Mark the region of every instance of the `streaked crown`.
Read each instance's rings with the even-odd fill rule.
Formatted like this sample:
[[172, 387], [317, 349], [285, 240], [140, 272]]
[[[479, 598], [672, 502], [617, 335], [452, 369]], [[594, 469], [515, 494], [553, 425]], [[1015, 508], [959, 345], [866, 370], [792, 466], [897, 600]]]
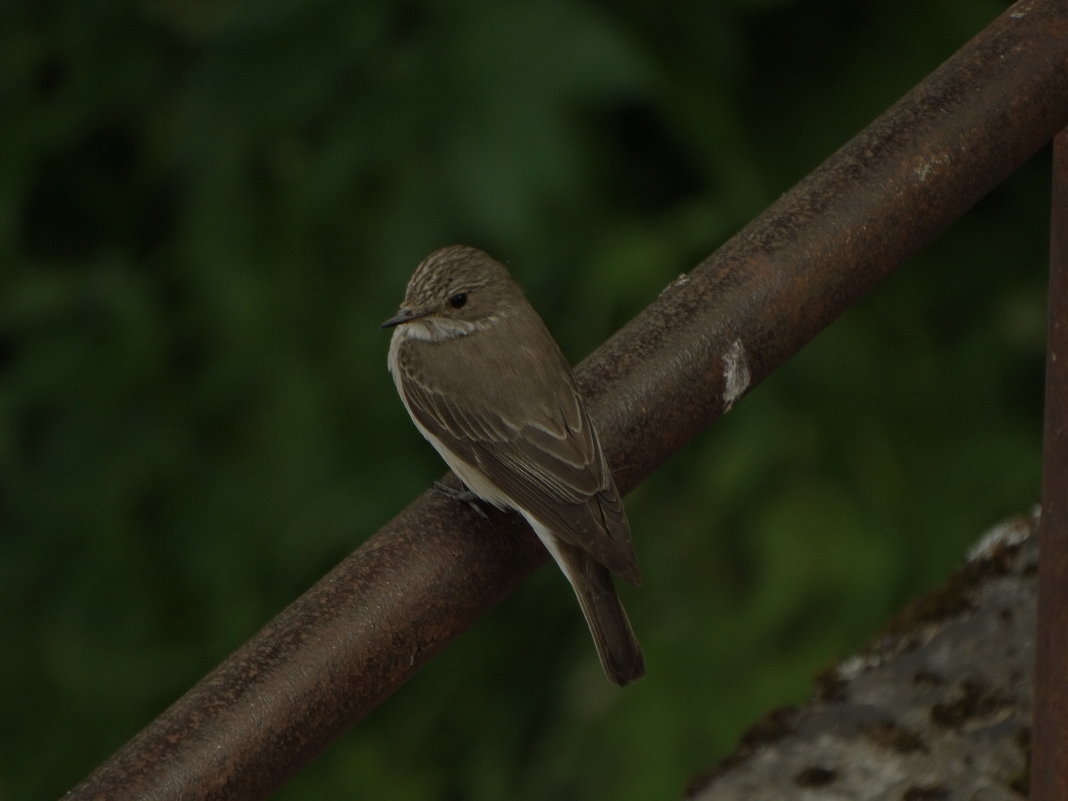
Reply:
[[471, 333], [492, 324], [520, 303], [525, 303], [521, 289], [513, 280], [504, 265], [479, 249], [463, 245], [453, 245], [433, 252], [419, 264], [408, 285], [400, 314], [386, 323], [391, 324], [422, 321], [426, 326], [444, 336]]

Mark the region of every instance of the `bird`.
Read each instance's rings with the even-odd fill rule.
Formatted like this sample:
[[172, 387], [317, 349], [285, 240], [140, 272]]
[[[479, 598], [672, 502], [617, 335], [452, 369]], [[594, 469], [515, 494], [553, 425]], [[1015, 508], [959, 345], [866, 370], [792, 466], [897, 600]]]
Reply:
[[465, 486], [462, 499], [480, 499], [498, 508], [516, 511], [527, 521], [571, 585], [587, 623], [605, 675], [613, 683], [622, 687], [645, 675], [645, 658], [615, 588], [613, 574], [638, 587], [641, 577], [622, 499], [567, 359], [507, 268], [484, 251], [466, 245], [453, 245], [433, 251], [415, 269], [398, 312], [380, 325], [393, 329], [387, 363], [399, 395], [414, 424]]

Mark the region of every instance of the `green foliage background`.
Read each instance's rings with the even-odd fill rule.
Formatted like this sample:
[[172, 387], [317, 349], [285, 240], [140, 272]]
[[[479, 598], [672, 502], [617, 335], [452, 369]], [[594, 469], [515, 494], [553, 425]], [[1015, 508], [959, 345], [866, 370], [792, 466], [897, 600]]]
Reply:
[[[412, 267], [431, 249], [457, 240], [477, 244], [506, 260], [576, 362], [989, 22], [1004, 6], [990, 0], [823, 2], [790, 0], [648, 3], [278, 0], [146, 3], [21, 0], [0, 11], [0, 481], [0, 681], [0, 799], [54, 798], [74, 784], [438, 476], [443, 467], [406, 418], [385, 371], [386, 336], [376, 325], [394, 310]], [[605, 684], [570, 592], [555, 571], [544, 570], [279, 793], [279, 799], [387, 794], [390, 799], [669, 798], [724, 753], [762, 710], [805, 699], [812, 673], [858, 646], [904, 601], [943, 578], [982, 529], [1038, 499], [1049, 157], [1041, 155], [670, 462], [627, 500], [647, 583], [624, 597], [648, 655], [649, 677], [622, 693]]]

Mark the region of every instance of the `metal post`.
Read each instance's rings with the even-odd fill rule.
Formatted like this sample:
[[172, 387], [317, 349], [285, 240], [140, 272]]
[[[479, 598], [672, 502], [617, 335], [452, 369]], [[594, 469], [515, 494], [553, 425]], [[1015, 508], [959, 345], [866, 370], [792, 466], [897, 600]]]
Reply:
[[1040, 530], [1039, 588], [1036, 651], [1034, 726], [1032, 745], [1031, 798], [1035, 801], [1065, 801], [1068, 797], [1068, 131], [1063, 131], [1055, 138], [1052, 182], [1048, 329], [1043, 447], [1043, 473]]

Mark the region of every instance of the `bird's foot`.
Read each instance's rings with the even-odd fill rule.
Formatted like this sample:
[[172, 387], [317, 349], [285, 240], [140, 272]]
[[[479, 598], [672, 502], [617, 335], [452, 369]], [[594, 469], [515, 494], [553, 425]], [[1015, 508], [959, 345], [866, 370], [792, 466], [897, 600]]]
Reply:
[[459, 489], [439, 481], [435, 481], [433, 486], [438, 492], [452, 500], [464, 503], [485, 519], [489, 520], [488, 516], [479, 503], [480, 499], [478, 495], [469, 489]]

